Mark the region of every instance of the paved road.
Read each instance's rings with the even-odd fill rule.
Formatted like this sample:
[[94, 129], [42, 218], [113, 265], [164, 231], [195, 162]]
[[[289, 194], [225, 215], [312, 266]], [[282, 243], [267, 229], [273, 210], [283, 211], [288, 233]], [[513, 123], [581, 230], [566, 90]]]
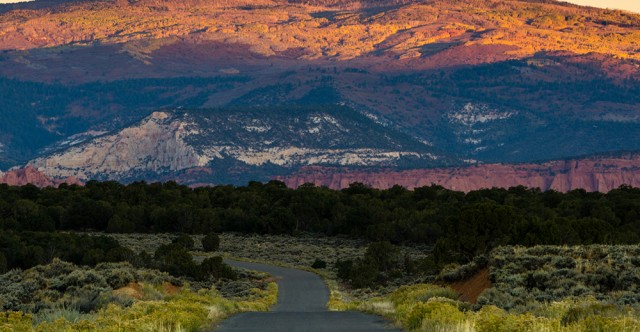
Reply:
[[391, 328], [389, 322], [378, 316], [364, 314], [357, 312], [332, 312], [327, 310], [326, 305], [329, 298], [329, 291], [320, 277], [315, 274], [304, 271], [254, 263], [231, 261], [226, 261], [229, 265], [248, 269], [266, 272], [274, 276], [278, 284], [278, 304], [269, 312], [254, 312], [237, 314], [222, 322], [214, 331], [303, 331], [307, 332], [334, 331], [399, 331]]

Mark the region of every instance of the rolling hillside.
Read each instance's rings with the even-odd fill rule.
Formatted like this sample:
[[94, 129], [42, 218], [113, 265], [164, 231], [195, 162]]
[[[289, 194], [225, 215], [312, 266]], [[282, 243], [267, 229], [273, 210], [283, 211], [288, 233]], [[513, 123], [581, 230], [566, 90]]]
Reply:
[[[76, 146], [62, 152], [73, 141], [119, 132], [163, 109], [284, 109], [306, 105], [331, 109], [343, 105], [448, 162], [435, 164], [429, 158], [393, 164], [373, 153], [357, 167], [416, 169], [480, 163], [527, 163], [622, 151], [637, 151], [640, 147], [640, 15], [623, 12], [582, 7], [554, 1], [476, 0], [281, 1], [141, 1], [77, 1], [0, 5], [0, 168], [30, 164], [40, 166], [53, 177], [68, 166], [52, 164], [61, 153], [67, 160], [84, 160]], [[299, 167], [325, 163], [289, 161], [285, 170], [244, 163], [219, 166], [215, 169], [251, 168], [259, 178], [285, 175]], [[165, 165], [154, 144], [140, 152], [150, 164]], [[172, 178], [171, 173], [150, 168], [133, 178]], [[239, 140], [238, 145], [246, 151], [264, 149], [253, 140]], [[378, 147], [381, 138], [368, 133], [368, 147]], [[214, 181], [233, 182], [239, 178], [220, 175]], [[120, 156], [119, 163], [137, 165], [138, 161]], [[183, 178], [186, 168], [182, 168], [173, 176]], [[278, 117], [285, 124], [296, 116]], [[73, 169], [94, 167], [74, 164]], [[265, 133], [264, 140], [277, 140]]]

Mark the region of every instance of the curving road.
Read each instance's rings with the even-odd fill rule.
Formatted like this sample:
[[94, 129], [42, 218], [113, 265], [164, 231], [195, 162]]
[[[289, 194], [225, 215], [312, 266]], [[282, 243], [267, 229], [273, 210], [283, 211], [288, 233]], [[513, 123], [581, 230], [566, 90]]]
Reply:
[[326, 304], [329, 298], [329, 291], [321, 278], [315, 274], [304, 271], [261, 264], [225, 260], [227, 264], [237, 267], [269, 273], [275, 277], [278, 285], [278, 303], [270, 312], [253, 312], [237, 314], [219, 324], [215, 331], [303, 331], [307, 332], [324, 331], [400, 331], [390, 327], [390, 323], [379, 316], [369, 315], [354, 311], [338, 312], [327, 311]]

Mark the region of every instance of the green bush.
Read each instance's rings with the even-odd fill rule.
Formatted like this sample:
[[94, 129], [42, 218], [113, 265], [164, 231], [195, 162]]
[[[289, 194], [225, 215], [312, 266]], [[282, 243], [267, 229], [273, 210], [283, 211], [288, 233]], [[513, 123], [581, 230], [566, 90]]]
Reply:
[[172, 240], [172, 244], [174, 244], [182, 247], [188, 250], [193, 250], [195, 246], [195, 243], [192, 237], [188, 235], [181, 235]]
[[95, 287], [99, 287], [104, 288], [109, 287], [104, 277], [92, 270], [78, 269], [63, 277], [62, 283], [58, 285], [60, 289], [64, 290], [73, 287], [81, 287], [87, 285], [91, 285]]
[[572, 307], [562, 316], [561, 322], [563, 326], [567, 326], [584, 320], [587, 318], [596, 316], [607, 317], [615, 316], [619, 311], [617, 307], [613, 305], [600, 303], [596, 302], [585, 302]]
[[36, 325], [46, 322], [52, 322], [57, 320], [62, 319], [71, 323], [76, 323], [82, 320], [91, 320], [95, 319], [96, 314], [89, 314], [83, 313], [76, 309], [64, 308], [56, 308], [52, 309], [49, 309], [39, 312], [33, 316], [33, 323]]
[[214, 233], [208, 233], [203, 237], [202, 242], [202, 246], [204, 250], [205, 251], [210, 252], [214, 252], [218, 250], [220, 246], [220, 238], [218, 234]]
[[481, 255], [475, 257], [472, 262], [464, 265], [455, 264], [455, 263], [447, 265], [443, 267], [439, 275], [440, 279], [446, 282], [453, 282], [467, 279], [471, 277], [476, 273], [487, 266], [489, 263], [488, 257]]
[[337, 276], [342, 279], [349, 282], [355, 288], [370, 288], [382, 285], [388, 281], [403, 274], [403, 265], [406, 260], [402, 259], [399, 249], [395, 246], [388, 242], [376, 242], [369, 245], [363, 257], [354, 260], [336, 261]]
[[222, 257], [213, 257], [207, 258], [203, 260], [199, 267], [202, 278], [206, 278], [210, 276], [215, 278], [219, 278], [235, 280], [238, 277], [234, 270], [228, 265], [223, 262]]
[[475, 311], [471, 310], [468, 304], [455, 300], [457, 295], [453, 290], [427, 284], [419, 284], [410, 286], [403, 286], [388, 295], [359, 304], [357, 308], [387, 316], [394, 319], [395, 323], [407, 331], [440, 332], [444, 331], [511, 332], [566, 331], [628, 332], [640, 330], [640, 312], [639, 308], [608, 305], [591, 298], [579, 300], [565, 300], [541, 304], [522, 314], [508, 311], [493, 305], [483, 305]]
[[0, 310], [11, 310], [31, 313], [54, 312], [66, 309], [83, 313], [89, 313], [100, 309], [114, 301], [120, 305], [126, 305], [129, 301], [111, 294], [112, 290], [125, 286], [132, 282], [146, 283], [156, 285], [167, 283], [180, 286], [181, 282], [168, 274], [153, 270], [134, 268], [130, 263], [102, 263], [93, 268], [78, 266], [55, 259], [52, 263], [35, 267], [24, 271], [14, 270], [0, 275]]
[[109, 286], [114, 289], [118, 289], [123, 287], [136, 280], [135, 279], [134, 275], [129, 271], [122, 269], [111, 269], [104, 272], [106, 281]]
[[199, 275], [197, 265], [193, 262], [193, 258], [186, 248], [178, 244], [161, 245], [156, 251], [154, 257], [155, 261], [159, 264], [159, 269], [175, 276], [181, 276], [198, 277]]
[[0, 252], [0, 274], [8, 271], [8, 267], [7, 260], [4, 254], [5, 253]]
[[316, 258], [314, 262], [312, 263], [311, 267], [315, 269], [324, 269], [327, 267], [327, 263], [325, 261]]
[[539, 306], [546, 302], [557, 301], [591, 295], [597, 298], [602, 302], [614, 305], [636, 305], [640, 303], [640, 270], [631, 259], [640, 255], [640, 246], [617, 246], [592, 245], [566, 247], [554, 246], [516, 247], [500, 247], [493, 250], [490, 255], [491, 276], [494, 287], [485, 291], [478, 300], [479, 305], [493, 304], [501, 308], [520, 312], [528, 310], [533, 306]]
[[433, 298], [427, 302], [415, 307], [413, 311], [411, 312], [406, 326], [410, 329], [420, 329], [423, 331], [451, 331], [467, 319], [465, 314], [459, 309], [455, 302], [451, 303], [446, 301], [441, 301], [437, 298]]

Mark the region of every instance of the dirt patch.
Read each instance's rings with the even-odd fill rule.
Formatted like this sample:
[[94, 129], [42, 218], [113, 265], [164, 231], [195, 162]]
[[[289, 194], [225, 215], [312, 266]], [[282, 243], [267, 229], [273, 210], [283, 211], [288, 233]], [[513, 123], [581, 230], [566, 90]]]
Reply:
[[480, 294], [486, 289], [492, 287], [492, 284], [489, 275], [489, 268], [484, 268], [471, 277], [466, 280], [456, 282], [449, 285], [453, 289], [460, 294], [460, 299], [467, 302], [475, 304]]
[[180, 290], [180, 288], [176, 286], [169, 283], [164, 283], [163, 286], [163, 290], [168, 294], [172, 295], [178, 293]]
[[116, 295], [126, 296], [137, 299], [141, 299], [143, 298], [141, 285], [138, 283], [133, 283], [133, 282], [126, 286], [113, 291], [113, 294]]

